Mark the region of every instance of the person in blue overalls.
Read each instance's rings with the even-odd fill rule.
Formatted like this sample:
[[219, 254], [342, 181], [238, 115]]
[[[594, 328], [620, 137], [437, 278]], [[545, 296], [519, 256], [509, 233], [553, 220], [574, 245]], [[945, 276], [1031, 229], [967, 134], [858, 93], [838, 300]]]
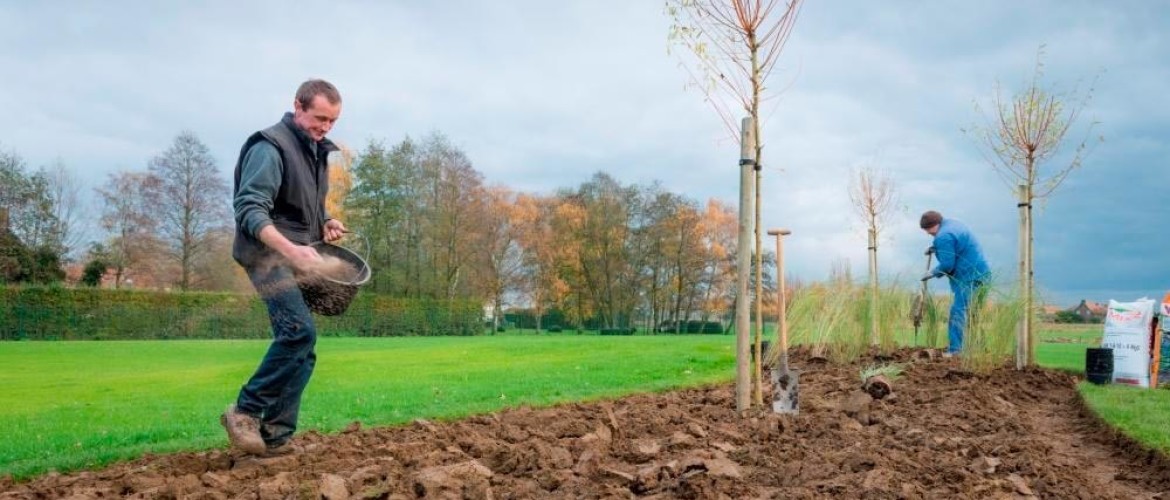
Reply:
[[955, 355], [962, 350], [968, 311], [973, 297], [990, 281], [990, 269], [977, 239], [967, 226], [960, 221], [943, 217], [939, 212], [931, 210], [921, 214], [920, 227], [934, 238], [932, 246], [926, 251], [935, 253], [938, 264], [922, 277], [923, 281], [942, 276], [948, 276], [954, 298], [948, 322], [948, 347], [946, 353], [949, 357]]

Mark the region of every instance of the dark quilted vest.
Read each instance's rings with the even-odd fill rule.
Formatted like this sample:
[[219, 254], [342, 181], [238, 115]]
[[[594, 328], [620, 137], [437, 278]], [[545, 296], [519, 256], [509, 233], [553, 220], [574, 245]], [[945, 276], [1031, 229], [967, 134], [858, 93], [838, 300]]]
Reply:
[[[288, 112], [281, 121], [250, 136], [242, 148], [235, 168], [233, 195], [238, 192], [243, 162], [247, 151], [259, 141], [266, 141], [274, 145], [280, 153], [282, 168], [282, 182], [276, 195], [270, 216], [276, 229], [293, 243], [308, 244], [322, 240], [325, 217], [325, 200], [328, 189], [327, 153], [338, 150], [336, 146], [327, 139], [318, 143], [318, 153], [315, 158], [309, 146], [293, 130], [292, 114]], [[262, 259], [275, 253], [260, 241], [248, 234], [237, 224], [232, 256], [243, 266], [254, 266]]]

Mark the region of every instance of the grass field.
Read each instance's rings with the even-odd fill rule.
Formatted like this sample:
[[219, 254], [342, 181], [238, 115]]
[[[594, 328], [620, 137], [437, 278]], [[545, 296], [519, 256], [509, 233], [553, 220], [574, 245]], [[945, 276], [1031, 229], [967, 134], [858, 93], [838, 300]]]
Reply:
[[[368, 426], [401, 423], [417, 418], [447, 419], [518, 405], [542, 405], [730, 381], [734, 370], [734, 336], [718, 335], [604, 337], [593, 335], [527, 335], [513, 330], [509, 335], [431, 338], [324, 338], [319, 341], [317, 370], [308, 389], [301, 420], [302, 430], [337, 431], [356, 419]], [[0, 474], [26, 477], [54, 469], [63, 471], [94, 467], [144, 454], [226, 447], [226, 441], [217, 418], [256, 365], [267, 346], [267, 341], [111, 341], [103, 342], [0, 342], [0, 438]], [[1104, 419], [1143, 442], [1170, 453], [1170, 391], [1081, 384], [1084, 398]], [[1084, 348], [1100, 340], [1101, 325], [1042, 330], [1037, 354], [1040, 365], [1075, 372], [1084, 371]]]
[[[545, 405], [556, 402], [584, 400], [730, 380], [734, 371], [733, 337], [720, 335], [662, 337], [524, 336], [420, 338], [320, 338], [316, 373], [306, 392], [300, 427], [331, 433], [356, 420], [370, 426], [399, 423], [418, 418], [454, 418], [516, 405]], [[0, 449], [0, 474], [24, 477], [50, 470], [88, 468], [150, 452], [157, 453], [227, 446], [217, 418], [261, 359], [268, 341], [113, 341], [105, 342], [0, 342]]]

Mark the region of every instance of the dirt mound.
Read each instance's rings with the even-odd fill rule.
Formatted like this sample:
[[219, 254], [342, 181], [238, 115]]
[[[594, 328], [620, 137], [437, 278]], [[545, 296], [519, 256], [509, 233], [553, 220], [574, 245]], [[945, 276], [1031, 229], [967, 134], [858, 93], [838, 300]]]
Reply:
[[523, 408], [446, 423], [419, 421], [402, 427], [364, 430], [356, 424], [339, 435], [306, 434], [296, 438], [301, 450], [274, 458], [250, 458], [227, 450], [154, 456], [96, 471], [45, 476], [26, 483], [0, 482], [1, 499], [134, 497], [141, 498], [468, 498], [1025, 498], [1153, 498], [1170, 489], [1170, 468], [1165, 456], [1144, 450], [1105, 428], [1082, 407], [1070, 376], [1042, 370], [996, 372], [984, 377], [961, 370], [956, 359], [910, 362], [889, 396], [876, 401], [859, 389], [858, 366], [817, 365], [798, 353], [793, 364], [801, 368], [801, 414], [794, 418], [762, 412], [742, 417], [735, 413], [733, 389], [729, 385], [542, 409]]

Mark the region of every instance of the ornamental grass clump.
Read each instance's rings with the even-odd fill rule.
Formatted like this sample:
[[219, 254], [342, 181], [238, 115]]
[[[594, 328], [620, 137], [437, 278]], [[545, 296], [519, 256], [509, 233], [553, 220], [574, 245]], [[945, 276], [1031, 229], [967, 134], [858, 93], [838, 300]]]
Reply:
[[865, 289], [840, 280], [836, 280], [826, 284], [817, 283], [794, 290], [794, 295], [787, 316], [791, 342], [795, 345], [803, 345], [809, 348], [813, 357], [831, 359], [836, 362], [848, 363], [854, 360], [864, 352], [868, 342], [865, 328], [859, 323], [857, 310]]
[[[897, 282], [891, 282], [887, 286], [880, 288], [877, 297], [877, 335], [875, 339], [872, 333], [868, 334], [867, 341], [871, 344], [876, 343], [881, 353], [889, 353], [898, 348], [899, 344], [899, 333], [904, 331], [911, 323], [905, 318], [910, 318], [912, 305], [917, 294], [910, 292]], [[869, 304], [873, 297], [868, 288], [863, 293], [865, 299], [857, 304], [857, 311], [859, 327], [868, 332], [872, 330], [871, 308]]]
[[893, 381], [899, 377], [903, 372], [903, 366], [894, 362], [889, 364], [873, 365], [869, 365], [863, 368], [860, 372], [863, 390], [875, 399], [881, 399], [893, 393]]
[[985, 285], [977, 290], [969, 308], [962, 357], [964, 367], [976, 372], [985, 373], [1002, 366], [1014, 358], [1016, 330], [1027, 314], [1025, 302], [1015, 293], [999, 293]]
[[859, 374], [862, 383], [875, 376], [884, 376], [892, 381], [900, 377], [904, 370], [903, 364], [895, 363], [887, 364], [873, 364], [867, 365], [861, 369]]

